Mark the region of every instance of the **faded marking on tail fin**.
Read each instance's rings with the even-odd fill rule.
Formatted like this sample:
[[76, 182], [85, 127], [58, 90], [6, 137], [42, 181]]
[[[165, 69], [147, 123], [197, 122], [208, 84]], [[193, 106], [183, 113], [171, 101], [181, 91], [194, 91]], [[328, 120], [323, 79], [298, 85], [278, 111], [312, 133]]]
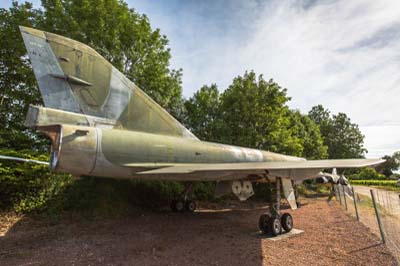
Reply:
[[93, 49], [86, 45], [76, 41], [54, 34], [24, 27], [20, 27], [23, 38], [28, 51], [39, 87], [46, 107], [103, 118], [116, 121], [115, 128], [198, 139], [182, 125], [165, 110], [140, 89]]
[[51, 75], [57, 75], [61, 76], [65, 74], [58, 63], [57, 59], [47, 41], [44, 35], [44, 32], [24, 27], [20, 27], [23, 39], [28, 52], [44, 103], [46, 106], [72, 112], [80, 113], [82, 112], [74, 96], [68, 83], [55, 78]]

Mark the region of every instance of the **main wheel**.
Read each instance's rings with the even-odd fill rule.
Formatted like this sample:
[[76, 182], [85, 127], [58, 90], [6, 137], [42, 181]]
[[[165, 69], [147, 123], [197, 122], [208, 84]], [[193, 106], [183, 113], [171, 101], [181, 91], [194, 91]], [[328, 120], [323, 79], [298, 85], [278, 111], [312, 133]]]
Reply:
[[280, 234], [281, 232], [282, 227], [281, 224], [281, 220], [276, 216], [275, 216], [270, 219], [270, 231], [273, 236], [276, 236]]
[[293, 228], [293, 220], [292, 216], [288, 213], [284, 213], [281, 218], [281, 224], [283, 228], [286, 232], [290, 232]]
[[267, 234], [269, 233], [269, 225], [271, 217], [270, 215], [266, 214], [262, 214], [259, 218], [259, 228], [262, 233]]
[[174, 202], [174, 207], [175, 211], [180, 212], [184, 212], [185, 210], [185, 204], [183, 200], [177, 200], [175, 201]]
[[185, 207], [188, 212], [194, 212], [196, 210], [196, 206], [197, 207], [195, 202], [191, 200], [187, 200], [186, 202], [186, 206]]

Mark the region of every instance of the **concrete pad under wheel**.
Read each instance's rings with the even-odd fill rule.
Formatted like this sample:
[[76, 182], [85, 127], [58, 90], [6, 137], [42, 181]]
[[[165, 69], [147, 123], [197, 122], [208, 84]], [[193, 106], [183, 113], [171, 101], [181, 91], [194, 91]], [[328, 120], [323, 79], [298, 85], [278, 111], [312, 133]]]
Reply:
[[289, 238], [303, 233], [305, 232], [302, 230], [293, 228], [290, 232], [284, 232], [281, 234], [277, 236], [273, 236], [270, 234], [264, 234], [260, 232], [255, 233], [255, 234], [258, 238], [267, 239], [273, 241], [277, 241]]

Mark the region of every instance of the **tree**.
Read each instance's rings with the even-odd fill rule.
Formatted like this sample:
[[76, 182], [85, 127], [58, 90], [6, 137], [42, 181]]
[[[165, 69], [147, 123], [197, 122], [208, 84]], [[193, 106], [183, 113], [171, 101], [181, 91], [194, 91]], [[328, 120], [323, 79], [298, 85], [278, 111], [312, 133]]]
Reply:
[[38, 25], [41, 16], [41, 12], [32, 8], [31, 3], [18, 4], [17, 2], [13, 2], [9, 10], [4, 9], [0, 9], [0, 38], [2, 41], [0, 48], [0, 144], [3, 148], [24, 149], [39, 149], [43, 143], [39, 137], [33, 132], [25, 128], [23, 124], [24, 120], [29, 104], [41, 104], [42, 102], [39, 91], [36, 86], [36, 81], [33, 75], [23, 42], [17, 25], [24, 25], [34, 27]]
[[302, 157], [309, 159], [322, 159], [327, 158], [327, 146], [325, 145], [318, 126], [314, 122], [311, 118], [306, 115], [301, 114], [299, 111], [295, 110], [290, 112], [291, 118], [291, 125], [290, 127], [294, 135], [298, 137], [300, 140], [303, 148], [302, 153]]
[[221, 141], [226, 143], [267, 150], [275, 152], [280, 152], [292, 155], [301, 155], [302, 151], [301, 141], [297, 137], [292, 135], [290, 124], [289, 108], [286, 104], [290, 99], [287, 95], [286, 89], [282, 89], [279, 85], [272, 80], [266, 81], [261, 74], [257, 79], [257, 75], [252, 71], [235, 78], [230, 86], [221, 96], [221, 103], [220, 112], [223, 123], [221, 130]]
[[363, 158], [366, 151], [363, 145], [364, 141], [364, 136], [359, 129], [358, 125], [351, 122], [350, 118], [346, 114], [342, 113], [338, 113], [337, 115], [333, 115], [333, 129], [330, 136], [328, 140], [328, 145], [331, 158]]
[[209, 141], [216, 141], [220, 138], [218, 130], [221, 122], [220, 117], [219, 111], [220, 101], [220, 97], [218, 89], [216, 84], [212, 84], [210, 87], [205, 85], [190, 98], [184, 103], [187, 114], [186, 121], [187, 126], [195, 135], [201, 139]]
[[168, 65], [171, 57], [167, 37], [161, 34], [159, 29], [153, 30], [146, 15], [142, 15], [129, 8], [125, 2], [120, 0], [72, 0], [68, 1], [56, 0], [41, 0], [44, 8], [44, 15], [43, 28], [85, 43], [93, 47], [116, 67], [146, 92], [158, 103], [173, 113], [177, 111], [182, 103], [181, 98], [181, 70], [171, 70]]
[[392, 156], [395, 160], [396, 162], [396, 163], [400, 165], [400, 151], [396, 151], [398, 152], [394, 152]]
[[42, 0], [43, 10], [33, 9], [30, 3], [20, 4], [13, 2], [10, 10], [0, 9], [0, 36], [2, 40], [0, 63], [0, 92], [1, 112], [0, 121], [5, 129], [0, 132], [1, 141], [4, 146], [15, 148], [29, 148], [40, 140], [35, 134], [24, 128], [23, 122], [29, 104], [42, 104], [42, 102], [18, 27], [20, 25], [32, 27], [66, 36], [90, 45], [119, 69], [161, 105], [173, 114], [179, 115], [182, 108], [181, 91], [181, 70], [174, 70], [169, 68], [169, 61], [171, 57], [166, 36], [161, 35], [159, 29], [153, 30], [147, 17], [138, 13], [133, 9], [129, 9], [125, 2], [118, 0]]
[[383, 156], [382, 159], [386, 160], [385, 161], [384, 163], [380, 164], [376, 167], [377, 172], [382, 174], [386, 176], [386, 177], [390, 177], [392, 175], [394, 171], [398, 170], [398, 169], [400, 165], [400, 152], [395, 152], [392, 156], [388, 155]]
[[351, 122], [350, 118], [345, 113], [340, 113], [331, 116], [330, 110], [325, 109], [321, 104], [312, 108], [309, 113], [309, 117], [317, 124], [324, 139], [324, 143], [328, 148], [329, 159], [348, 158], [363, 158], [365, 153], [367, 151], [364, 147], [364, 138], [357, 124]]

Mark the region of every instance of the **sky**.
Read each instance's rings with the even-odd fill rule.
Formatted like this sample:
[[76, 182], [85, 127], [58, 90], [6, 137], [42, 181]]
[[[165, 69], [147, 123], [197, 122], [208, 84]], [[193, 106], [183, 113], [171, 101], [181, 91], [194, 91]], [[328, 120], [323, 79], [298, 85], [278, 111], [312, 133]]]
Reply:
[[[379, 157], [400, 150], [400, 117], [397, 110], [400, 103], [400, 1], [396, 0], [320, 0], [289, 1], [281, 0], [260, 1], [256, 0], [205, 0], [201, 1], [187, 0], [127, 0], [128, 6], [148, 16], [153, 28], [158, 28], [168, 37], [172, 55], [171, 67], [176, 69], [183, 68], [183, 95], [188, 98], [203, 85], [216, 83], [220, 91], [225, 90], [236, 76], [243, 75], [246, 70], [252, 70], [268, 79], [272, 78], [283, 87], [287, 88], [292, 99], [289, 104], [290, 108], [298, 109], [305, 113], [314, 105], [321, 104], [334, 113], [344, 112], [358, 125], [365, 136], [365, 145], [368, 150], [367, 157]], [[10, 5], [11, 1], [0, 2], [0, 7]], [[39, 1], [34, 0], [34, 6], [39, 7]]]

